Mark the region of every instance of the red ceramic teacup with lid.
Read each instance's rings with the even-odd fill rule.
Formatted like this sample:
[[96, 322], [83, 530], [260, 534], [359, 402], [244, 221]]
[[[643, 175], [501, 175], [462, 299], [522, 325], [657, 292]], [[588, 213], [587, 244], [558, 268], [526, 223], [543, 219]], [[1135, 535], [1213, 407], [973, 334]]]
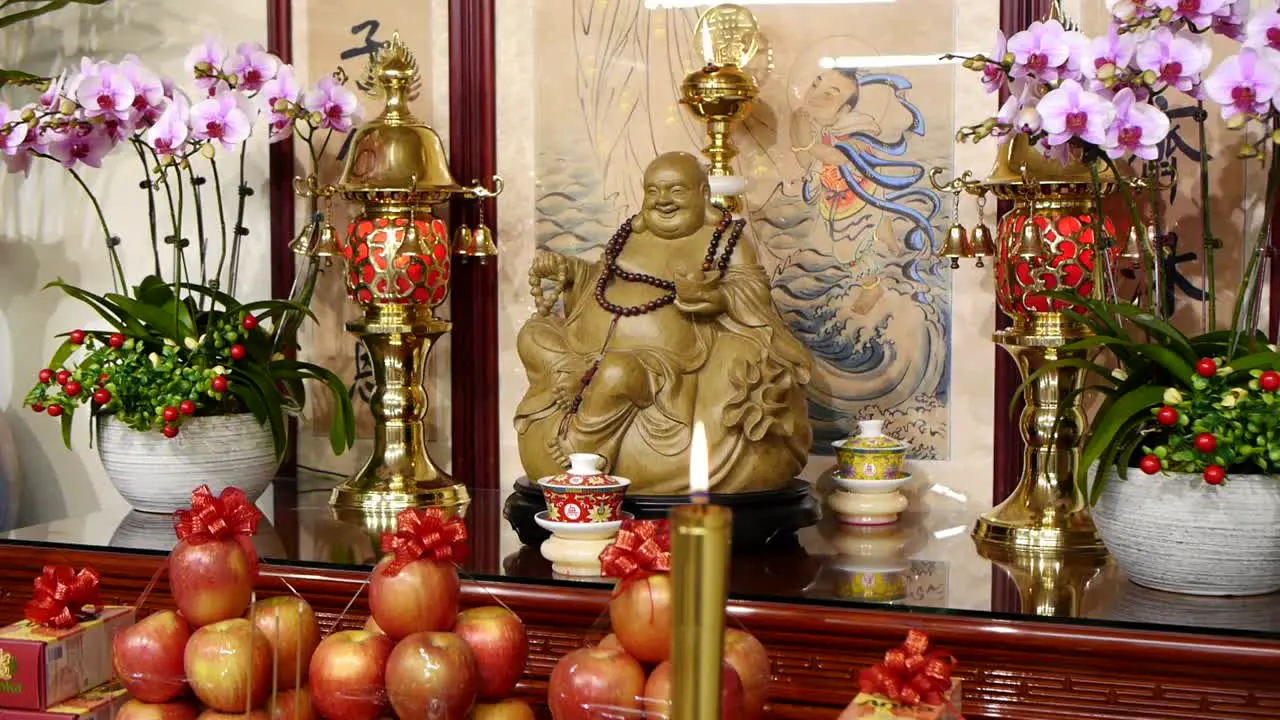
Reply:
[[538, 484], [542, 489], [548, 512], [548, 519], [554, 522], [583, 523], [618, 521], [621, 517], [621, 509], [626, 490], [630, 483], [627, 479], [607, 474], [604, 469], [605, 457], [589, 453], [574, 453], [569, 455], [570, 467], [565, 473], [539, 479]]

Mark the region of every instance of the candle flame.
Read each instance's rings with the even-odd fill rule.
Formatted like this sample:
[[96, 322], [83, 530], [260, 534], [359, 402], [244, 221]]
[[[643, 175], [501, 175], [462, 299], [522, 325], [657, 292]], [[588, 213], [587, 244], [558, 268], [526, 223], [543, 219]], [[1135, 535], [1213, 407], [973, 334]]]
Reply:
[[691, 494], [705, 494], [709, 492], [709, 453], [705, 427], [701, 421], [696, 421], [693, 427], [690, 454], [689, 484]]

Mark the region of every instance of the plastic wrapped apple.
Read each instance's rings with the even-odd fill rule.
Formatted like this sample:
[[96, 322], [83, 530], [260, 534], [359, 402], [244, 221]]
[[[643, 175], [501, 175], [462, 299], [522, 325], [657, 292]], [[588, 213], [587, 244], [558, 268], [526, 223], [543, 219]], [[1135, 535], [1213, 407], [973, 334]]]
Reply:
[[741, 681], [744, 697], [742, 720], [760, 720], [764, 715], [764, 709], [768, 699], [771, 676], [771, 663], [763, 644], [748, 632], [734, 628], [730, 628], [725, 631], [724, 648], [724, 660], [735, 669]]
[[527, 703], [517, 700], [506, 700], [496, 703], [479, 704], [474, 708], [471, 720], [535, 720], [536, 716], [533, 710]]
[[672, 640], [672, 589], [669, 575], [671, 554], [669, 524], [665, 521], [648, 521], [626, 520], [623, 524], [615, 541], [600, 556], [603, 575], [620, 579], [609, 602], [609, 615], [613, 633], [621, 646], [631, 655], [644, 663], [658, 663], [669, 657]]
[[[653, 670], [645, 685], [643, 702], [646, 718], [654, 720], [670, 720], [670, 712], [672, 688], [672, 673], [673, 667], [671, 661], [664, 661]], [[742, 720], [745, 716], [743, 686], [737, 672], [727, 662], [723, 664], [721, 686], [721, 716], [723, 720]]]
[[267, 709], [272, 720], [315, 720], [316, 716], [309, 691], [306, 687], [280, 691], [272, 695], [267, 701]]
[[238, 488], [228, 488], [215, 498], [207, 486], [202, 485], [193, 492], [191, 509], [176, 512], [175, 529], [179, 541], [170, 555], [168, 573], [171, 592], [179, 611], [193, 628], [244, 616], [251, 603], [258, 559], [252, 541], [263, 513]]
[[481, 700], [491, 701], [504, 699], [510, 695], [523, 675], [528, 654], [528, 639], [524, 624], [515, 613], [505, 607], [494, 606], [469, 609], [459, 614], [453, 631], [464, 640], [472, 651], [478, 673], [478, 695]]
[[135, 698], [129, 700], [115, 712], [114, 720], [195, 720], [200, 712], [193, 703], [181, 701], [160, 703], [148, 703]]
[[166, 610], [153, 613], [140, 621], [116, 634], [112, 642], [112, 659], [114, 675], [135, 699], [144, 703], [160, 704], [167, 703], [186, 693], [187, 685], [184, 663], [184, 652], [191, 633], [187, 622], [173, 610]]
[[406, 637], [397, 644], [387, 662], [386, 687], [389, 702], [398, 717], [425, 720], [467, 720], [475, 703], [480, 683], [474, 657], [467, 643], [456, 634], [445, 632], [420, 632]]
[[452, 629], [458, 613], [460, 586], [455, 564], [464, 561], [468, 550], [466, 527], [459, 518], [449, 516], [437, 508], [422, 509], [410, 508], [400, 513], [396, 533], [385, 533], [382, 538], [383, 551], [389, 554], [376, 565], [370, 579], [369, 600], [372, 619], [385, 635], [397, 641], [417, 632], [436, 632]]
[[190, 687], [200, 701], [212, 710], [229, 713], [262, 708], [271, 690], [272, 660], [270, 646], [265, 636], [247, 619], [238, 618], [217, 622], [200, 628], [193, 633], [185, 648], [184, 667]]
[[299, 596], [282, 596], [269, 598], [254, 605], [250, 617], [254, 624], [270, 642], [275, 665], [276, 690], [288, 690], [305, 684], [310, 659], [320, 640], [320, 629], [314, 611], [308, 602]]
[[396, 643], [384, 634], [361, 631], [338, 631], [323, 639], [312, 656], [309, 669], [311, 703], [318, 715], [329, 720], [374, 720], [384, 715], [389, 708], [385, 688], [385, 676], [388, 660]]
[[637, 660], [623, 651], [596, 647], [576, 650], [560, 658], [552, 673], [548, 685], [548, 704], [554, 720], [595, 720], [602, 717], [637, 717], [643, 709], [642, 697], [646, 680], [643, 668]]

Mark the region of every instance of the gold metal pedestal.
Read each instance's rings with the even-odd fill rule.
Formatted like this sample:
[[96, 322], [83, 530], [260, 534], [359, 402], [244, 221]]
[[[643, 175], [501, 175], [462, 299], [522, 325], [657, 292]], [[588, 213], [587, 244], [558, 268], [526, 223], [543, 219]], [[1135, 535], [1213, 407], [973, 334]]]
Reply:
[[376, 388], [369, 404], [375, 420], [373, 453], [363, 468], [333, 490], [330, 502], [339, 518], [356, 520], [367, 527], [394, 530], [397, 513], [409, 507], [437, 507], [462, 513], [469, 502], [468, 490], [435, 465], [426, 450], [424, 421], [429, 403], [423, 384], [427, 359], [434, 342], [450, 329], [450, 323], [436, 318], [429, 307], [409, 304], [377, 304], [366, 307], [362, 319], [348, 323], [347, 329], [361, 339], [371, 357]]
[[[1023, 390], [1024, 406], [1019, 425], [1025, 445], [1022, 474], [1015, 490], [1002, 504], [980, 517], [972, 535], [977, 542], [1009, 547], [1024, 552], [1064, 552], [1098, 554], [1106, 552], [1092, 520], [1086, 501], [1076, 485], [1085, 419], [1077, 401], [1085, 370], [1075, 367], [1059, 367], [1041, 375]], [[1086, 335], [1057, 313], [1045, 313], [1031, 323], [996, 333], [992, 339], [1013, 355], [1024, 381], [1052, 361], [1065, 357], [1085, 358], [1083, 352], [1061, 350], [1064, 346]]]
[[1024, 552], [1008, 547], [978, 543], [979, 555], [989, 560], [1008, 576], [1018, 591], [1021, 613], [1049, 617], [1079, 618], [1088, 617], [1091, 606], [1097, 604], [1099, 587], [1109, 588], [1114, 585], [1114, 567], [1110, 557], [1101, 554]]

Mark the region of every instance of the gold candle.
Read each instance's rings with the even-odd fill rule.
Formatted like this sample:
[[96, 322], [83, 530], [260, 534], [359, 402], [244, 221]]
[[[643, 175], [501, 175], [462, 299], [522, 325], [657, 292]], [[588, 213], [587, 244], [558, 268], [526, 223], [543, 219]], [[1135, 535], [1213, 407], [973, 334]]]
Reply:
[[695, 423], [691, 448], [690, 481], [692, 504], [676, 507], [671, 514], [672, 552], [672, 579], [674, 599], [672, 661], [673, 662], [671, 720], [718, 720], [721, 716], [721, 689], [725, 616], [731, 544], [732, 513], [729, 509], [708, 503], [709, 459], [705, 430], [701, 423]]

